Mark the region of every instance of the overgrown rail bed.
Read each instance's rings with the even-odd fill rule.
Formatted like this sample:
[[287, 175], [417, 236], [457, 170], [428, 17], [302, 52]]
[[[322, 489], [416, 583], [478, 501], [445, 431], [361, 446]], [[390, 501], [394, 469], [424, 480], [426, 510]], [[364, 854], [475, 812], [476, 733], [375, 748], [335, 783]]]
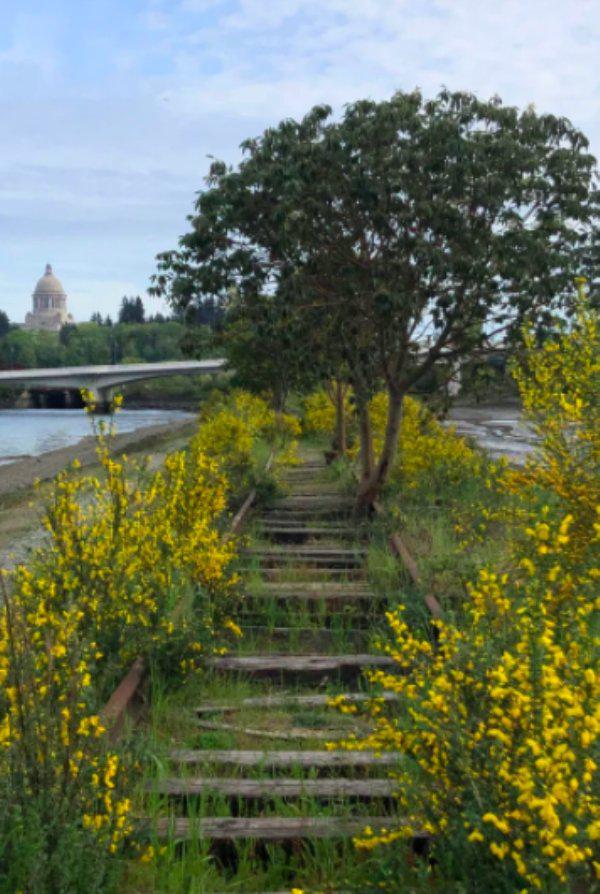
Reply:
[[[415, 401], [407, 401], [396, 463], [379, 511], [369, 517], [356, 512], [355, 448], [327, 467], [324, 460], [335, 409], [321, 393], [304, 401], [302, 441], [297, 418], [277, 416], [261, 399], [236, 391], [207, 406], [188, 448], [168, 455], [161, 469], [147, 469], [111, 454], [109, 434], [99, 433], [100, 475], [64, 474], [50, 490], [45, 519], [49, 542], [6, 577], [2, 620], [1, 835], [0, 869], [5, 890], [79, 894], [266, 892], [475, 891], [483, 878], [490, 890], [584, 891], [593, 874], [600, 808], [594, 793], [598, 708], [596, 624], [598, 477], [590, 457], [597, 456], [597, 391], [590, 376], [581, 376], [577, 398], [556, 408], [536, 386], [524, 391], [527, 406], [538, 407], [539, 455], [519, 471], [498, 464], [441, 425]], [[583, 317], [580, 329], [529, 358], [539, 381], [563, 377], [563, 364], [575, 366], [593, 340], [592, 324]], [[384, 400], [376, 394], [370, 408], [373, 439], [380, 437]], [[134, 692], [141, 695], [135, 726], [123, 712]], [[273, 451], [277, 459], [269, 476], [262, 473]], [[115, 694], [114, 687], [127, 666], [131, 670]], [[240, 540], [231, 535], [246, 520]]]
[[[393, 669], [393, 659], [368, 651], [374, 632], [368, 618], [381, 614], [385, 603], [373, 593], [365, 572], [369, 525], [357, 524], [343, 490], [327, 472], [321, 452], [303, 450], [302, 463], [280, 472], [281, 495], [254, 514], [249, 523], [250, 539], [243, 553], [244, 601], [238, 620], [244, 634], [237, 652], [209, 660], [209, 677], [202, 680], [198, 695], [184, 697], [158, 717], [157, 777], [148, 783], [146, 828], [155, 851], [180, 852], [181, 867], [190, 861], [189, 849], [212, 856], [213, 890], [255, 889], [261, 874], [269, 888], [275, 879], [289, 887], [329, 886], [334, 865], [339, 878], [352, 876], [351, 863], [361, 870], [365, 860], [353, 850], [351, 838], [369, 825], [379, 830], [394, 825], [394, 784], [388, 773], [400, 759], [396, 754], [342, 751], [330, 746], [357, 725], [331, 706], [340, 694], [357, 704], [371, 697], [360, 691], [363, 671], [370, 666]], [[178, 715], [175, 735], [170, 722], [173, 711]]]

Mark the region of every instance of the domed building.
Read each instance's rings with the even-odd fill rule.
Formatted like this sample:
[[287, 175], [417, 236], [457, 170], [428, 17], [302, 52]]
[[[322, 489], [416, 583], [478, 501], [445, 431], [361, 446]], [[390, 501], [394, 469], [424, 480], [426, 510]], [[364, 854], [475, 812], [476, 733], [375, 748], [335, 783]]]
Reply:
[[47, 263], [44, 274], [38, 281], [33, 294], [33, 311], [26, 314], [25, 323], [25, 329], [36, 330], [59, 331], [64, 324], [73, 322], [73, 318], [67, 311], [67, 296], [61, 282], [53, 273], [51, 265]]

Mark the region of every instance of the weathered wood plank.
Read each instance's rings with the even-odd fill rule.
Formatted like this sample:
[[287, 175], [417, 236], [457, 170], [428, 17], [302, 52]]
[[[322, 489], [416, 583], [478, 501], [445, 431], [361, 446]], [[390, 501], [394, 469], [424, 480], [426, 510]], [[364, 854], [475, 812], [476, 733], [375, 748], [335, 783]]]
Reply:
[[235, 766], [239, 768], [259, 768], [288, 769], [294, 767], [303, 768], [320, 768], [324, 769], [393, 767], [398, 765], [403, 756], [401, 752], [390, 752], [325, 750], [283, 750], [279, 751], [210, 749], [174, 749], [168, 755], [172, 762], [182, 765], [206, 765], [215, 764]]
[[313, 523], [346, 521], [350, 517], [346, 506], [335, 504], [318, 503], [312, 506], [293, 506], [279, 505], [271, 510], [265, 510], [264, 518], [273, 521], [288, 523], [293, 519], [301, 523]]
[[333, 730], [313, 729], [290, 727], [285, 730], [269, 730], [242, 726], [237, 724], [210, 720], [197, 720], [196, 724], [199, 728], [214, 731], [229, 732], [251, 738], [264, 738], [274, 741], [288, 741], [292, 742], [300, 740], [313, 741], [317, 740], [327, 742], [340, 737], [340, 731]]
[[381, 602], [371, 591], [357, 592], [344, 592], [340, 591], [329, 593], [322, 591], [317, 592], [311, 591], [298, 590], [296, 591], [285, 591], [281, 593], [263, 591], [252, 594], [252, 599], [272, 599], [283, 603], [296, 601], [311, 604], [326, 603], [329, 607], [339, 604], [359, 604], [364, 601], [373, 604]]
[[[311, 572], [315, 582], [321, 580], [332, 578], [346, 578], [350, 580], [357, 580], [364, 579], [364, 569], [359, 566], [344, 566], [335, 568], [318, 565], [315, 562], [312, 567], [305, 565], [302, 566], [304, 572]], [[275, 580], [279, 579], [281, 575], [285, 575], [289, 574], [289, 567], [284, 564], [277, 567], [264, 567], [260, 569], [262, 576], [268, 579]], [[311, 579], [305, 582], [309, 584], [313, 582]]]
[[343, 556], [338, 558], [331, 556], [299, 556], [295, 557], [269, 554], [265, 553], [261, 555], [257, 553], [255, 557], [261, 564], [261, 571], [289, 571], [290, 567], [300, 569], [304, 572], [311, 569], [321, 572], [339, 572], [348, 571], [354, 574], [360, 570], [364, 572], [362, 559]]
[[320, 557], [349, 557], [361, 559], [366, 555], [367, 549], [363, 547], [346, 547], [331, 545], [326, 545], [312, 545], [266, 546], [259, 546], [251, 547], [244, 551], [252, 555], [284, 557], [290, 559], [294, 559], [306, 556], [311, 557], [315, 556]]
[[321, 570], [326, 570], [330, 571], [348, 569], [355, 570], [363, 567], [364, 557], [348, 554], [327, 554], [321, 555], [304, 553], [295, 555], [266, 550], [257, 550], [245, 555], [248, 557], [255, 558], [262, 563], [267, 564], [273, 568], [305, 567], [317, 567]]
[[[257, 613], [250, 609], [238, 614], [238, 620], [243, 626], [245, 637], [250, 640], [254, 637], [259, 638], [260, 642], [269, 643], [269, 647], [273, 647], [275, 643], [288, 644], [296, 638], [296, 642], [302, 642], [304, 648], [308, 648], [312, 651], [323, 651], [331, 647], [332, 642], [339, 640], [340, 630], [332, 628], [309, 626], [301, 624], [289, 627], [268, 625], [258, 623]], [[343, 632], [344, 640], [347, 645], [353, 645], [358, 649], [365, 649], [370, 639], [370, 632], [369, 619], [366, 614], [359, 618], [355, 618], [351, 627], [343, 626]], [[249, 618], [252, 623], [246, 623]], [[311, 607], [310, 602], [307, 607]]]
[[310, 497], [319, 496], [335, 496], [339, 498], [343, 495], [338, 487], [334, 487], [318, 484], [295, 482], [293, 483], [289, 482], [284, 485], [285, 497], [301, 498], [306, 496]]
[[276, 590], [280, 592], [294, 592], [299, 589], [304, 589], [328, 595], [336, 593], [359, 592], [372, 596], [372, 591], [366, 581], [353, 579], [346, 581], [315, 581], [295, 582], [291, 581], [271, 582], [265, 582], [261, 585], [268, 590]]
[[379, 654], [331, 655], [317, 654], [275, 654], [268, 655], [221, 656], [208, 659], [207, 664], [211, 669], [243, 672], [251, 674], [289, 672], [333, 672], [348, 669], [358, 669], [372, 667], [397, 669], [398, 665], [391, 657]]
[[187, 796], [217, 794], [235, 798], [299, 798], [305, 796], [319, 798], [349, 798], [374, 799], [391, 797], [398, 788], [398, 783], [390, 779], [358, 779], [336, 778], [302, 779], [275, 778], [258, 780], [234, 778], [221, 778], [200, 776], [187, 778], [174, 777], [163, 779], [149, 785], [148, 789], [154, 793], [175, 796]]
[[298, 496], [286, 495], [275, 504], [272, 504], [279, 509], [285, 507], [302, 508], [306, 507], [310, 508], [321, 505], [331, 505], [338, 506], [343, 508], [352, 507], [353, 503], [351, 499], [341, 497], [339, 494], [322, 494], [309, 494], [302, 496]]
[[109, 730], [109, 737], [112, 742], [117, 741], [121, 734], [127, 714], [131, 711], [133, 703], [138, 694], [146, 673], [146, 663], [140, 655], [134, 661], [127, 673], [113, 692], [102, 711], [102, 717]]
[[357, 529], [351, 526], [330, 525], [313, 525], [311, 526], [299, 521], [295, 526], [290, 520], [285, 523], [280, 523], [265, 521], [261, 521], [261, 533], [270, 537], [279, 536], [294, 536], [310, 538], [336, 537], [343, 538], [357, 537]]
[[336, 581], [323, 581], [328, 586], [320, 587], [315, 586], [315, 582], [297, 583], [290, 585], [286, 582], [264, 582], [259, 590], [248, 595], [253, 599], [262, 599], [293, 600], [320, 602], [353, 602], [368, 601], [372, 603], [383, 601], [372, 590], [363, 585], [354, 587], [352, 581], [345, 586], [339, 586]]
[[[413, 582], [417, 587], [421, 587], [422, 579], [417, 564], [403, 539], [399, 533], [395, 532], [389, 538], [390, 547], [395, 555], [400, 558], [407, 570], [409, 575]], [[423, 599], [433, 618], [440, 619], [443, 613], [440, 605], [436, 597], [432, 594], [424, 594]], [[380, 503], [376, 501], [373, 505], [375, 512], [381, 517], [385, 517], [385, 511]]]
[[159, 818], [155, 821], [147, 820], [142, 825], [161, 839], [201, 839], [224, 840], [248, 839], [268, 841], [303, 839], [315, 839], [343, 838], [359, 834], [367, 825], [376, 830], [393, 828], [397, 820], [389, 816], [333, 817], [274, 817], [251, 818], [211, 817], [196, 820], [182, 817], [170, 818]]
[[[249, 697], [240, 700], [237, 704], [215, 703], [207, 703], [197, 707], [193, 710], [198, 714], [227, 713], [247, 708], [314, 707], [327, 706], [333, 696], [324, 694], [288, 695]], [[396, 693], [386, 691], [376, 695], [360, 693], [342, 693], [343, 698], [350, 704], [361, 704], [376, 698], [385, 702], [395, 702], [399, 699]]]
[[308, 508], [272, 509], [263, 516], [274, 522], [288, 524], [292, 519], [296, 520], [300, 523], [313, 522], [346, 520], [348, 516], [348, 512], [343, 508], [320, 505], [316, 507]]

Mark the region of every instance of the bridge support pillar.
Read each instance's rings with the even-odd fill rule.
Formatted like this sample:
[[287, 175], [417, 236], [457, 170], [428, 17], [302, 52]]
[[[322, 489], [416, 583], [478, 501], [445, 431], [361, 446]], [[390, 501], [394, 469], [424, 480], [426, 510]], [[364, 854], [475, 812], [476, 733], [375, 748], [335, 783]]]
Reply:
[[21, 409], [29, 409], [35, 406], [32, 397], [31, 393], [28, 389], [24, 389], [19, 395], [16, 400], [15, 404], [16, 408]]
[[106, 387], [94, 386], [86, 389], [91, 396], [91, 400], [90, 402], [94, 407], [94, 414], [108, 414], [111, 410], [111, 406], [114, 394], [114, 388], [110, 386]]

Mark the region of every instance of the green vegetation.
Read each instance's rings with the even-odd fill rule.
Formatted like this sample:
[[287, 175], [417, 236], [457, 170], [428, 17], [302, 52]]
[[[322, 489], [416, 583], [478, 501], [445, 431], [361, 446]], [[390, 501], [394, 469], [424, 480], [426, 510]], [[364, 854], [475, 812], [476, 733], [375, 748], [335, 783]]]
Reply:
[[98, 423], [98, 474], [77, 474], [78, 464], [62, 473], [48, 490], [41, 521], [47, 534], [28, 562], [0, 572], [2, 602], [0, 614], [0, 814], [0, 890], [50, 894], [113, 890], [119, 873], [119, 856], [134, 829], [129, 795], [137, 769], [130, 753], [114, 749], [101, 708], [118, 679], [138, 655], [174, 683], [197, 666], [200, 654], [218, 652], [240, 633], [231, 616], [237, 603], [233, 565], [237, 545], [228, 532], [228, 514], [253, 481], [256, 461], [265, 457], [260, 438], [285, 446], [286, 426], [257, 398], [233, 393], [227, 402], [214, 402], [187, 449], [168, 453], [161, 468], [152, 470], [130, 458], [113, 456], [111, 432], [103, 422]]
[[[242, 144], [246, 158], [235, 168], [213, 161], [204, 191], [199, 194], [191, 231], [181, 238], [179, 249], [159, 255], [154, 291], [166, 295], [175, 307], [196, 306], [209, 297], [231, 304], [237, 327], [245, 316], [244, 343], [248, 351], [255, 340], [260, 357], [264, 353], [264, 334], [271, 335], [278, 362], [270, 365], [272, 392], [280, 390], [278, 367], [285, 361], [291, 373], [303, 364], [321, 379], [340, 379], [352, 385], [359, 418], [362, 470], [358, 499], [363, 508], [376, 499], [393, 466], [406, 393], [436, 364], [451, 378], [455, 367], [493, 338], [509, 340], [518, 334], [524, 320], [547, 326], [557, 312], [568, 312], [573, 275], [582, 271], [598, 215], [600, 200], [595, 185], [595, 159], [587, 152], [588, 140], [565, 119], [503, 106], [498, 98], [484, 103], [471, 94], [443, 92], [431, 101], [417, 93], [397, 93], [387, 102], [361, 101], [348, 106], [338, 121], [327, 106], [315, 107], [300, 121], [287, 120]], [[377, 451], [373, 449], [368, 416], [368, 401], [382, 387], [388, 394], [386, 430]], [[285, 323], [293, 337], [278, 338]]]
[[[600, 486], [600, 349], [597, 314], [581, 280], [575, 301], [570, 276], [586, 267], [599, 209], [595, 164], [584, 138], [568, 121], [444, 91], [433, 101], [398, 92], [388, 103], [356, 102], [335, 122], [328, 108], [314, 108], [301, 122], [287, 121], [244, 144], [245, 160], [235, 169], [216, 161], [180, 250], [161, 255], [154, 288], [187, 318], [227, 305], [220, 338], [248, 390], [215, 395], [204, 404], [197, 434], [154, 472], [114, 457], [100, 438], [101, 475], [84, 478], [63, 474], [50, 492], [45, 519], [49, 537], [30, 564], [11, 571], [0, 615], [0, 842], [0, 887], [44, 894], [93, 892], [197, 894], [269, 890], [465, 894], [592, 889], [600, 877], [598, 773], [598, 561]], [[435, 409], [448, 402], [444, 383], [460, 364], [474, 381], [493, 339], [520, 356], [511, 371], [540, 448], [521, 468], [511, 468], [455, 433], [409, 392], [430, 379]], [[128, 359], [139, 359], [169, 333], [179, 350], [202, 355], [205, 332], [199, 325], [183, 334], [173, 322], [143, 323], [141, 301], [124, 299], [121, 323], [64, 327], [54, 347], [65, 357], [118, 343]], [[103, 698], [136, 655], [149, 667], [146, 709], [115, 752], [99, 713]], [[252, 488], [257, 510], [240, 540], [230, 536], [230, 515]], [[0, 343], [42, 356], [51, 339], [9, 330]], [[75, 852], [87, 869], [74, 876]]]
[[[140, 323], [121, 323], [109, 326], [92, 322], [66, 326], [59, 332], [30, 331], [12, 328], [0, 340], [0, 368], [20, 368], [74, 366], [92, 364], [147, 362], [182, 359], [181, 341], [186, 331], [185, 326], [177, 321]], [[205, 344], [207, 350], [210, 339], [208, 330], [205, 331]]]

